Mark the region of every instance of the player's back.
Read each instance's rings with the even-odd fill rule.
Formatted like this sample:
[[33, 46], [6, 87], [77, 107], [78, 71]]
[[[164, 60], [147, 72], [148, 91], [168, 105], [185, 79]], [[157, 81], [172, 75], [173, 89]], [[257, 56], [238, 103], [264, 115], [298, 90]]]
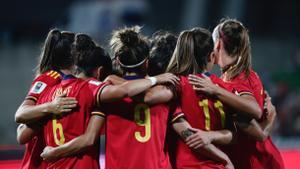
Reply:
[[[44, 135], [45, 141], [47, 146], [55, 147], [63, 144], [83, 134], [84, 134], [85, 130], [87, 127], [95, 102], [93, 93], [90, 89], [90, 81], [86, 81], [70, 76], [62, 80], [62, 82], [51, 89], [46, 96], [42, 98], [44, 102], [51, 101], [57, 96], [67, 92], [67, 97], [75, 97], [78, 102], [78, 106], [69, 113], [60, 116], [56, 115], [51, 118], [44, 127]], [[98, 145], [95, 145], [84, 152], [74, 156], [63, 158], [59, 160], [48, 164], [48, 168], [85, 168], [99, 168], [98, 159]], [[98, 84], [100, 88], [102, 85], [100, 82], [95, 84]]]
[[[21, 166], [22, 169], [27, 169], [44, 168], [46, 167], [46, 163], [44, 162], [40, 156], [42, 152], [45, 145], [43, 137], [43, 131], [39, 131], [34, 138], [29, 141], [26, 145], [26, 149], [24, 155]], [[31, 100], [35, 102], [37, 104], [39, 104], [39, 99], [48, 89], [57, 84], [60, 83], [61, 79], [61, 75], [58, 71], [50, 70], [36, 77], [32, 83], [31, 88], [28, 93], [25, 99]]]
[[[279, 151], [272, 141], [269, 136], [265, 141], [261, 142], [257, 141], [243, 133], [240, 132], [237, 139], [238, 144], [232, 145], [229, 153], [235, 166], [238, 168], [253, 169], [262, 169], [267, 168], [280, 169], [284, 169], [283, 161]], [[262, 83], [257, 73], [251, 69], [249, 76], [248, 75], [247, 79], [244, 72], [239, 75], [232, 80], [232, 82], [237, 83], [242, 83], [247, 86], [251, 89], [256, 100], [263, 112], [264, 113], [261, 119], [263, 121], [266, 117], [266, 113], [263, 109], [265, 97], [266, 97]], [[245, 148], [243, 147], [247, 147], [242, 155], [240, 152], [240, 149]]]
[[[225, 128], [226, 115], [224, 111], [223, 104], [218, 100], [212, 98], [202, 93], [198, 93], [194, 90], [192, 85], [189, 82], [188, 77], [184, 76], [180, 76], [180, 88], [181, 92], [180, 97], [181, 107], [187, 120], [192, 127], [207, 131], [214, 130], [220, 130]], [[224, 166], [216, 162], [212, 161], [205, 157], [194, 153], [182, 140], [178, 140], [176, 156], [176, 167], [181, 169], [192, 168], [197, 168], [207, 166], [215, 166], [212, 168], [224, 168]], [[211, 78], [214, 83], [216, 78]], [[201, 74], [197, 76], [202, 76]]]
[[106, 132], [106, 168], [111, 169], [169, 169], [171, 168], [168, 155], [167, 155], [165, 147], [165, 140], [168, 121], [169, 107], [163, 104], [161, 104], [150, 106], [144, 103], [135, 102], [132, 98], [126, 98], [125, 99], [109, 104], [104, 105], [104, 111], [107, 115]]

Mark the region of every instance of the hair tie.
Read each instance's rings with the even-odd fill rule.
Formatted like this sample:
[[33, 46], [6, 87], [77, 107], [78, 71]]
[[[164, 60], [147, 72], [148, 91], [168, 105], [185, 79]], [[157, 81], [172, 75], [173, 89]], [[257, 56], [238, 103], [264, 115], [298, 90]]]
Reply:
[[125, 68], [134, 68], [139, 66], [143, 64], [147, 59], [147, 56], [146, 58], [139, 63], [138, 63], [134, 65], [128, 65], [122, 64], [120, 60], [117, 58], [118, 61], [121, 66]]

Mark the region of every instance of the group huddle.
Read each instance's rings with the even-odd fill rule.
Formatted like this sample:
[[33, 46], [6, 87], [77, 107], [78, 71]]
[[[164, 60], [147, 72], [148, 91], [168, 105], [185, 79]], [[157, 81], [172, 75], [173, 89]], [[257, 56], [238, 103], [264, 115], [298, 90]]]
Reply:
[[[54, 29], [49, 32], [44, 44], [37, 67], [36, 76], [25, 99], [16, 112], [15, 121], [20, 124], [17, 130], [17, 139], [20, 144], [27, 144], [21, 168], [26, 169], [99, 169], [100, 133], [105, 134], [105, 169], [250, 169], [285, 169], [280, 153], [269, 137], [276, 117], [276, 110], [263, 86], [259, 77], [251, 67], [251, 49], [248, 31], [242, 23], [233, 19], [224, 19], [214, 28], [213, 33], [206, 29], [198, 27], [182, 31], [178, 36], [165, 31], [158, 31], [149, 38], [142, 35], [138, 26], [120, 29], [113, 32], [110, 42], [111, 55], [88, 35]], [[210, 72], [216, 63], [221, 69], [221, 77]]]

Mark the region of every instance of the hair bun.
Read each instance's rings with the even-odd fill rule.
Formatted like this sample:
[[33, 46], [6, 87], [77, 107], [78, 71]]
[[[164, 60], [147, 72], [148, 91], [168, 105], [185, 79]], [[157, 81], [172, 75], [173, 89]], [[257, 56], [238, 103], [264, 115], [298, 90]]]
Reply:
[[77, 34], [75, 40], [75, 48], [78, 50], [88, 50], [86, 49], [94, 48], [96, 46], [91, 37], [85, 34]]
[[138, 44], [139, 40], [139, 35], [140, 27], [136, 27], [138, 26], [132, 28], [128, 28], [123, 31], [119, 33], [119, 36], [122, 43], [127, 46], [134, 46]]

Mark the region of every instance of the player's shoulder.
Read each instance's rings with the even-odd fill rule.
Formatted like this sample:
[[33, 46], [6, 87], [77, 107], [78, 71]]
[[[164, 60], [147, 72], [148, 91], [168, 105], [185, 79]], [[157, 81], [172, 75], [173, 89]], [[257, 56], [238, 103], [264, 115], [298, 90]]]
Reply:
[[57, 71], [51, 70], [49, 71], [48, 71], [44, 73], [39, 75], [35, 78], [34, 82], [38, 82], [37, 81], [45, 83], [49, 85], [54, 85], [60, 82], [62, 78], [61, 74]]
[[203, 74], [207, 76], [211, 79], [211, 81], [214, 83], [220, 84], [218, 83], [222, 84], [225, 82], [219, 77], [215, 74], [207, 72], [205, 73]]
[[179, 75], [178, 77], [179, 77], [181, 82], [187, 81], [188, 77], [183, 75]]
[[29, 95], [38, 95], [42, 93], [47, 87], [51, 87], [55, 85], [60, 83], [61, 81], [61, 74], [56, 71], [51, 70], [51, 71], [46, 72], [37, 76], [32, 83], [31, 90], [30, 88]]
[[99, 86], [103, 84], [104, 83], [94, 78], [90, 78], [85, 81], [89, 84], [87, 85], [94, 86]]
[[251, 69], [250, 71], [249, 78], [251, 78], [251, 80], [259, 82], [261, 81], [260, 76], [259, 77], [258, 73]]
[[99, 89], [103, 88], [103, 87], [108, 85], [108, 84], [107, 82], [103, 82], [98, 80], [94, 78], [90, 78], [85, 80], [86, 85], [87, 89], [86, 87], [87, 90], [95, 91], [99, 91]]

